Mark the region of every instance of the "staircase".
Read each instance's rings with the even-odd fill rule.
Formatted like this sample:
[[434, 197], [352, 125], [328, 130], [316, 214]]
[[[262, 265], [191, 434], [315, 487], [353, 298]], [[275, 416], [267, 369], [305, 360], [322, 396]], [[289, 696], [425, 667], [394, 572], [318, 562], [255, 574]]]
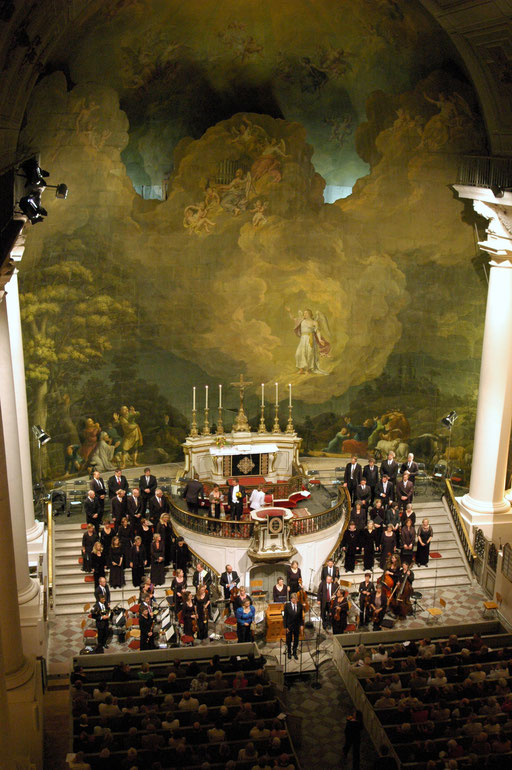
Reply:
[[[473, 579], [450, 514], [441, 501], [415, 504], [414, 508], [416, 515], [416, 529], [424, 518], [428, 518], [434, 533], [430, 551], [440, 553], [442, 558], [430, 559], [427, 567], [413, 567], [414, 575], [414, 589], [421, 593], [436, 588], [436, 591], [445, 587], [453, 587], [459, 585], [470, 585]], [[360, 582], [364, 580], [364, 571], [361, 559], [358, 559], [354, 573], [346, 573], [343, 566], [338, 564], [340, 571], [340, 579], [355, 583], [357, 590]], [[374, 570], [374, 580], [383, 574], [376, 559]]]
[[[81, 564], [77, 561], [81, 556], [81, 547], [83, 532], [79, 523], [56, 525], [54, 540], [54, 584], [53, 593], [55, 614], [59, 615], [72, 614], [83, 614], [83, 607], [86, 602], [94, 603], [94, 582], [85, 582], [86, 573], [81, 571]], [[111, 589], [111, 607], [119, 603], [126, 607], [128, 598], [136, 595], [138, 601], [139, 588], [134, 588], [131, 579], [131, 569], [127, 568], [125, 572], [126, 585], [121, 589]], [[166, 570], [166, 584], [155, 588], [155, 597], [158, 603], [165, 598], [165, 587], [169, 588], [173, 578], [173, 569], [171, 565]], [[192, 575], [187, 576], [187, 583], [191, 585]]]

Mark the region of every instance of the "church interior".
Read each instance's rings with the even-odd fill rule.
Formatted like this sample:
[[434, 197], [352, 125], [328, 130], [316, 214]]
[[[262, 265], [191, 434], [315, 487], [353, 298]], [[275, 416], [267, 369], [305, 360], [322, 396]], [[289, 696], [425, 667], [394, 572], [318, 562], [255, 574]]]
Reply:
[[223, 0], [46, 0], [0, 0], [0, 583], [5, 586], [0, 631], [0, 766], [1, 770], [223, 770], [265, 768], [311, 769], [321, 759], [324, 770], [451, 770], [500, 767], [512, 758], [512, 98], [512, 0]]

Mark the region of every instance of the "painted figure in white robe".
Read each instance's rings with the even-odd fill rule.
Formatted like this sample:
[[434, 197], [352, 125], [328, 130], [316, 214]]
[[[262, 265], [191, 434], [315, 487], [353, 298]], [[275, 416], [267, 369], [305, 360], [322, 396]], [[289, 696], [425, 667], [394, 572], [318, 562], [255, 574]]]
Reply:
[[324, 374], [319, 365], [320, 356], [327, 356], [330, 349], [330, 344], [324, 337], [322, 333], [322, 326], [326, 326], [326, 321], [323, 314], [317, 313], [316, 319], [310, 309], [306, 309], [300, 314], [295, 327], [295, 332], [299, 338], [299, 343], [297, 347], [295, 356], [296, 364], [299, 374], [311, 373]]

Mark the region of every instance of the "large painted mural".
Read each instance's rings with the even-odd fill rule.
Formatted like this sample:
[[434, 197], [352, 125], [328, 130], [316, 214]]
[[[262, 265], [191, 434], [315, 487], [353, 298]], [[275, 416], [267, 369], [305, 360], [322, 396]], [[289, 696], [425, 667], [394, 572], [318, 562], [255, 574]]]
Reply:
[[237, 410], [237, 390], [229, 385], [241, 374], [252, 383], [245, 404], [255, 422], [262, 382], [270, 395], [277, 381], [284, 400], [289, 382], [295, 395], [295, 419], [308, 451], [336, 455], [355, 450], [412, 449], [429, 464], [444, 452], [447, 437], [439, 421], [450, 408], [460, 412], [452, 440], [455, 461], [469, 468], [486, 289], [484, 270], [475, 245], [475, 221], [451, 190], [461, 153], [485, 153], [485, 135], [475, 95], [450, 45], [423, 9], [413, 0], [287, 0], [240, 4], [233, 1], [122, 0], [107, 5], [56, 52], [53, 63], [34, 88], [20, 141], [20, 152], [40, 151], [42, 166], [71, 187], [67, 201], [45, 199], [48, 220], [31, 228], [20, 278], [31, 421], [45, 426], [54, 438], [45, 455], [45, 473], [53, 478], [97, 467], [178, 460], [190, 416], [192, 386], [223, 386], [225, 408]]

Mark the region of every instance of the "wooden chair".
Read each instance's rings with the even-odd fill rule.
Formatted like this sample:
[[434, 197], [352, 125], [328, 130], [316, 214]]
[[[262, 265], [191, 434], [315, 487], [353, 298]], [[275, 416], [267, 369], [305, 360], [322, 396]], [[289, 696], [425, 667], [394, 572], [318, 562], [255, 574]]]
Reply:
[[87, 620], [85, 617], [81, 622], [80, 626], [81, 626], [83, 637], [83, 644], [88, 646], [95, 645], [97, 641], [98, 634], [96, 628], [87, 628]]
[[483, 601], [483, 616], [485, 619], [487, 611], [491, 613], [491, 617], [495, 617], [497, 614], [497, 612], [500, 608], [503, 599], [502, 595], [498, 592], [495, 593], [496, 601]]
[[426, 612], [429, 614], [433, 621], [438, 620], [441, 618], [446, 607], [446, 602], [443, 597], [439, 597], [439, 607], [435, 607], [426, 608]]

